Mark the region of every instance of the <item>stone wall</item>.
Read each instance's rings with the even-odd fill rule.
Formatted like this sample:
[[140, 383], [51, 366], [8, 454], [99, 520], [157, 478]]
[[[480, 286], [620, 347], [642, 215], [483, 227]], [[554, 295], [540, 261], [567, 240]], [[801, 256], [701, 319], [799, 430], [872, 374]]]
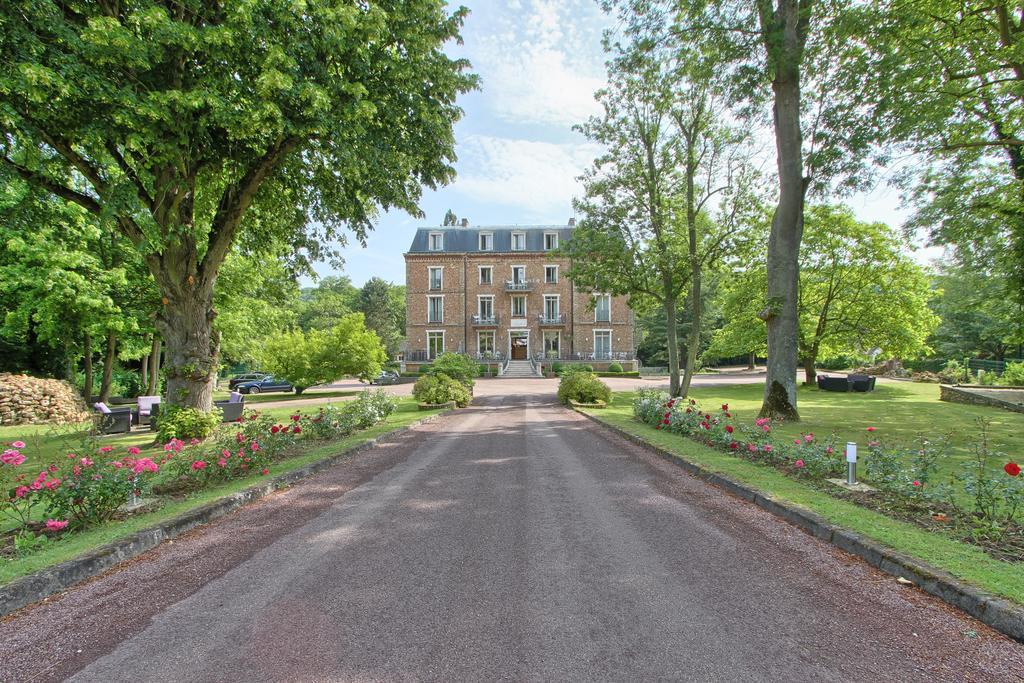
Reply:
[[30, 376], [0, 373], [0, 425], [33, 424], [51, 423], [56, 424], [64, 424], [81, 422], [90, 416], [82, 399], [72, 385], [65, 381], [60, 380], [35, 378]]
[[[1024, 414], [1024, 403], [1017, 403], [981, 393], [979, 390], [991, 390], [993, 387], [976, 387], [940, 385], [940, 400], [950, 402], [972, 405], [981, 405], [995, 407]], [[1016, 390], [1008, 389], [1007, 394]]]

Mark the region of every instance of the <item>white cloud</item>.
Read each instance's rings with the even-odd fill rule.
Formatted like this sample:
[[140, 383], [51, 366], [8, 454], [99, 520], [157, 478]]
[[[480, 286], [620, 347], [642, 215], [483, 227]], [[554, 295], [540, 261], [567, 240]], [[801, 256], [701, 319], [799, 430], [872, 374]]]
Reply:
[[573, 2], [551, 2], [544, 0], [532, 0], [498, 10], [493, 6], [482, 9], [470, 21], [480, 33], [467, 39], [471, 60], [482, 78], [483, 95], [492, 114], [503, 120], [518, 123], [568, 126], [582, 121], [600, 110], [592, 94], [605, 83], [605, 73], [600, 44], [601, 31], [607, 21], [591, 0], [577, 0]]
[[601, 149], [595, 144], [583, 142], [560, 144], [477, 135], [470, 135], [460, 143], [460, 172], [453, 189], [477, 202], [490, 202], [516, 207], [525, 214], [524, 219], [544, 221], [563, 221], [570, 215], [572, 198], [579, 194], [580, 186], [576, 179], [598, 154]]

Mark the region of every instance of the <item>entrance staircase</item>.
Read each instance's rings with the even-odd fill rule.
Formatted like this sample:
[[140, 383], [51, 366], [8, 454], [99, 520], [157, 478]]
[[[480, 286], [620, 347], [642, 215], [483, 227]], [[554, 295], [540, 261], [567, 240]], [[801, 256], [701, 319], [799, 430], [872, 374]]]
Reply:
[[534, 369], [530, 360], [509, 360], [502, 377], [507, 378], [532, 378], [541, 376]]

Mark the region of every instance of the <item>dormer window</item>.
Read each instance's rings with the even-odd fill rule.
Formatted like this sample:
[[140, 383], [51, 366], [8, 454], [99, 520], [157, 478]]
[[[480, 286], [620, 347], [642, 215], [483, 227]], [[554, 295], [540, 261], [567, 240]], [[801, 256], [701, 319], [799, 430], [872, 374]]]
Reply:
[[526, 234], [523, 232], [513, 232], [511, 235], [511, 251], [524, 251], [526, 248]]
[[479, 251], [491, 251], [494, 249], [493, 242], [493, 233], [488, 232], [479, 234]]
[[439, 232], [433, 232], [429, 234], [428, 243], [428, 249], [431, 251], [443, 251], [443, 233]]
[[550, 232], [544, 234], [544, 248], [546, 251], [550, 251], [558, 249], [558, 233]]

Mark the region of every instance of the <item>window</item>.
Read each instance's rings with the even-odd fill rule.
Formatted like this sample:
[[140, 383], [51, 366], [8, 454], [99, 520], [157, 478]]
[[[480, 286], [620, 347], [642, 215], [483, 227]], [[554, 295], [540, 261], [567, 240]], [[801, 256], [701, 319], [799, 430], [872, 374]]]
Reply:
[[547, 251], [555, 250], [558, 249], [558, 233], [544, 233], [544, 249]]
[[478, 314], [481, 321], [493, 320], [494, 316], [494, 310], [493, 306], [494, 296], [480, 296], [478, 299]]
[[443, 322], [443, 296], [428, 296], [428, 322], [433, 323], [438, 323]]
[[602, 331], [594, 330], [594, 353], [595, 359], [602, 360], [610, 359], [612, 350], [611, 345], [611, 331], [606, 330]]
[[611, 296], [606, 294], [604, 295], [595, 295], [595, 322], [610, 322], [610, 304]]
[[429, 234], [428, 245], [428, 250], [433, 251], [443, 251], [443, 233], [437, 232], [433, 232]]
[[493, 251], [493, 233], [486, 232], [488, 233], [479, 233], [479, 251]]
[[511, 235], [511, 251], [523, 251], [526, 247], [526, 234], [522, 232], [513, 232]]
[[444, 353], [444, 335], [443, 331], [427, 331], [427, 344], [428, 358], [432, 360]]
[[439, 290], [443, 288], [443, 267], [429, 267], [429, 289], [434, 290]]
[[511, 301], [512, 305], [512, 317], [526, 317], [526, 296], [513, 296]]
[[544, 352], [546, 357], [551, 358], [558, 358], [560, 347], [560, 332], [556, 331], [545, 331], [543, 334]]
[[546, 295], [544, 298], [544, 319], [547, 321], [557, 321], [559, 317], [559, 297], [556, 295]]
[[526, 270], [525, 266], [512, 266], [512, 280], [513, 284], [525, 284], [526, 280]]
[[550, 284], [556, 284], [558, 281], [558, 265], [549, 265], [544, 268], [545, 276], [545, 283]]
[[478, 331], [478, 353], [482, 355], [493, 356], [495, 351], [495, 333], [492, 329], [491, 331]]
[[479, 283], [482, 285], [488, 285], [492, 284], [493, 266], [479, 266]]

